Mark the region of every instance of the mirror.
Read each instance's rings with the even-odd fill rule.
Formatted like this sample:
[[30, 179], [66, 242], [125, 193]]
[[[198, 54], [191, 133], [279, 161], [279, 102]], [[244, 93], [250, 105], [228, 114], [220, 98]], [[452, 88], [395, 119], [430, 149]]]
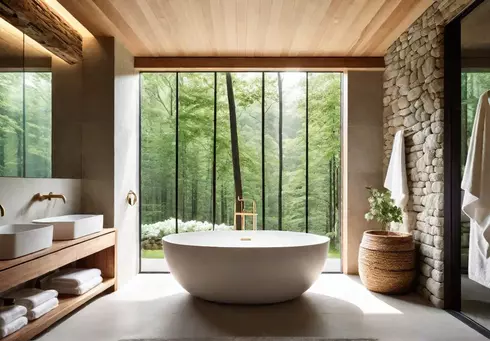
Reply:
[[[81, 66], [71, 66], [52, 54], [38, 43], [0, 18], [0, 177], [59, 178], [81, 178], [81, 125], [72, 113], [79, 111], [79, 103], [73, 100], [74, 95], [80, 98], [81, 94], [80, 80], [81, 76]], [[54, 82], [55, 78], [59, 82], [58, 87]]]
[[24, 156], [23, 115], [23, 34], [2, 19], [0, 19], [0, 176], [22, 177], [24, 174]]

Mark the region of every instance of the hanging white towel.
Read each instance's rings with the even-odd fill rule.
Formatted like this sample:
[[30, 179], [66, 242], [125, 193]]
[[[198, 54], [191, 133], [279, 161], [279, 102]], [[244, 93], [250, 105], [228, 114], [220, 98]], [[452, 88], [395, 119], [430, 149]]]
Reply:
[[385, 180], [384, 187], [391, 191], [391, 197], [394, 201], [395, 205], [403, 209], [407, 203], [409, 194], [408, 190], [405, 159], [405, 154], [404, 131], [400, 130], [395, 135], [391, 156]]
[[58, 292], [54, 290], [43, 290], [35, 288], [25, 288], [9, 294], [5, 297], [15, 299], [15, 303], [23, 306], [30, 310], [58, 296]]
[[[474, 120], [474, 122], [462, 184], [462, 188], [464, 192], [462, 208], [464, 212], [480, 229], [473, 229], [474, 238], [472, 243], [470, 243], [470, 248], [477, 247], [480, 253], [486, 258], [490, 257], [489, 247], [490, 237], [490, 106], [489, 97], [490, 91], [486, 91], [480, 98]], [[473, 266], [470, 261], [469, 267]]]
[[27, 312], [27, 310], [24, 306], [18, 305], [12, 305], [14, 306], [10, 306], [0, 307], [0, 327], [6, 326], [7, 325], [20, 317], [24, 316]]
[[26, 315], [29, 321], [31, 321], [39, 318], [47, 313], [57, 307], [59, 302], [57, 298], [53, 298], [49, 300], [31, 310], [28, 311], [27, 315]]
[[468, 261], [468, 277], [472, 280], [486, 287], [490, 287], [490, 261], [480, 250], [478, 246], [479, 243], [487, 243], [482, 236], [482, 232], [480, 227], [473, 219], [470, 223], [470, 235]]
[[20, 317], [15, 320], [4, 326], [0, 327], [0, 338], [3, 338], [19, 330], [27, 325], [28, 321], [26, 317]]

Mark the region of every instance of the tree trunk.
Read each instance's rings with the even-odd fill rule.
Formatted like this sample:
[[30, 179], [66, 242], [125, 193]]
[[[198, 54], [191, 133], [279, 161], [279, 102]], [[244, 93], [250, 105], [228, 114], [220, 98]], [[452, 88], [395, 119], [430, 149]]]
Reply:
[[[213, 230], [214, 228], [214, 224], [216, 223], [215, 204], [215, 193], [216, 189], [215, 186], [211, 185], [211, 193], [209, 203], [209, 213], [208, 218], [209, 216], [212, 221], [213, 225]], [[208, 180], [213, 176], [213, 171], [212, 167], [208, 167], [209, 171]]]
[[335, 230], [337, 241], [336, 245], [340, 239], [339, 230], [340, 226], [341, 225], [336, 223], [340, 222], [340, 213], [339, 206], [340, 194], [339, 196], [340, 191], [339, 190], [341, 185], [340, 182], [340, 161], [339, 159], [339, 163], [336, 164], [336, 170], [335, 175], [336, 173], [335, 186], [335, 211], [336, 215], [335, 224]]
[[[227, 71], [226, 76], [227, 92], [229, 108], [230, 122], [231, 145], [232, 153], [232, 159], [234, 180], [235, 190], [235, 208], [236, 212], [241, 212], [240, 204], [237, 198], [243, 198], [242, 188], [240, 167], [239, 152], [238, 140], [237, 123], [235, 101], [234, 96], [232, 79], [231, 74]], [[241, 217], [237, 217], [237, 224], [236, 229], [241, 229], [242, 225]]]
[[[23, 152], [24, 148], [23, 143], [24, 138], [23, 135], [24, 131], [17, 133], [17, 156], [16, 154], [17, 162], [17, 176], [20, 177], [26, 176], [23, 173], [23, 162], [25, 162], [25, 160], [23, 160]], [[21, 121], [19, 126], [23, 126]]]
[[[184, 221], [186, 220], [185, 214], [186, 200], [186, 171], [185, 173], [186, 167], [184, 163], [186, 150], [185, 145], [182, 149], [182, 151], [181, 158], [179, 164], [179, 169], [182, 169], [182, 181], [179, 187], [179, 188], [181, 195], [181, 202], [179, 206], [181, 212], [180, 216], [181, 220]], [[179, 217], [175, 217], [178, 219]]]
[[225, 196], [224, 187], [222, 183], [221, 186], [221, 197], [220, 214], [221, 220], [220, 222], [221, 224], [226, 223], [226, 200]]
[[191, 208], [191, 219], [193, 220], [197, 220], [198, 202], [198, 184], [197, 177], [195, 174], [192, 183], [192, 192], [191, 203], [192, 201]]
[[168, 219], [172, 217], [175, 217], [176, 209], [175, 190], [175, 183], [173, 183], [173, 186], [171, 186], [168, 192], [167, 197], [167, 203], [169, 203], [168, 212], [166, 219]]
[[333, 187], [332, 196], [332, 219], [333, 225], [331, 230], [332, 232], [336, 232], [337, 210], [337, 188], [338, 190], [337, 181], [337, 166], [336, 159], [334, 156], [333, 161], [333, 180], [331, 183]]
[[281, 73], [278, 72], [278, 88], [279, 110], [279, 153], [279, 180], [278, 203], [278, 229], [282, 231], [282, 198], [283, 166], [283, 140], [282, 136], [283, 132], [283, 101], [282, 84]]
[[167, 190], [166, 181], [159, 186], [161, 186], [160, 195], [160, 200], [159, 205], [161, 209], [160, 208], [159, 217], [159, 221], [162, 221], [166, 219], [167, 215], [167, 211], [169, 203], [166, 201], [167, 197]]
[[6, 134], [4, 132], [0, 132], [0, 176], [4, 176], [8, 175], [4, 173], [6, 173], [5, 164], [6, 164], [5, 159], [5, 138]]

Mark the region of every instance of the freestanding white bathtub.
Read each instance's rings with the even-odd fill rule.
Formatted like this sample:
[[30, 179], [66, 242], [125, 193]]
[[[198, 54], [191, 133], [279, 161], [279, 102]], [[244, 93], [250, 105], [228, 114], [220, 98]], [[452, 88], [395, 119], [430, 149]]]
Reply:
[[223, 303], [246, 304], [264, 304], [281, 302], [293, 299], [304, 293], [317, 279], [321, 273], [327, 257], [329, 242], [329, 238], [311, 234], [281, 231], [215, 231], [211, 232], [194, 232], [169, 235], [163, 238], [163, 249], [171, 272], [178, 282], [192, 295], [207, 300]]

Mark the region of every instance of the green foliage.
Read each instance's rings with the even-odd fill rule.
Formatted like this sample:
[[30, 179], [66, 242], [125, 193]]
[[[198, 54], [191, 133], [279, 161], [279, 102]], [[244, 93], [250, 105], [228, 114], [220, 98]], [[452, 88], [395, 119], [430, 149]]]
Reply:
[[399, 207], [395, 206], [394, 202], [391, 198], [391, 192], [388, 190], [380, 190], [369, 187], [366, 187], [370, 194], [368, 201], [370, 205], [370, 209], [365, 215], [365, 219], [369, 221], [374, 219], [381, 223], [384, 229], [388, 228], [389, 223], [393, 222], [402, 223], [402, 212]]

